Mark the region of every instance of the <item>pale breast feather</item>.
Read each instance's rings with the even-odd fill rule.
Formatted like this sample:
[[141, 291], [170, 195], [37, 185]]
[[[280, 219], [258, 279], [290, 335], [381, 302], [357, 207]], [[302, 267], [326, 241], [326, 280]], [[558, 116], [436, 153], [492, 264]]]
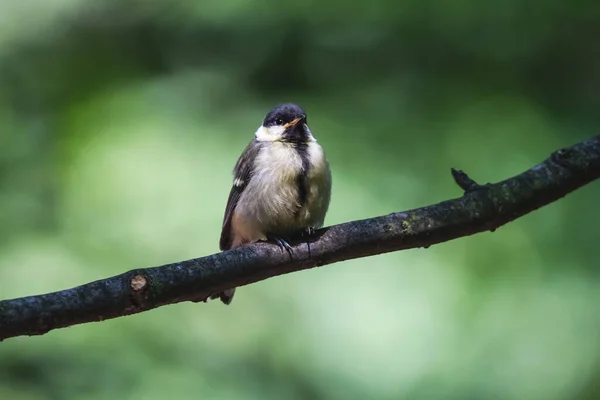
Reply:
[[293, 217], [295, 212], [298, 207], [296, 179], [302, 168], [302, 161], [291, 145], [283, 142], [272, 142], [262, 148], [256, 159], [254, 172], [251, 181], [246, 188], [239, 202], [238, 212], [242, 213], [247, 218], [258, 221], [266, 230], [274, 224], [288, 224]]

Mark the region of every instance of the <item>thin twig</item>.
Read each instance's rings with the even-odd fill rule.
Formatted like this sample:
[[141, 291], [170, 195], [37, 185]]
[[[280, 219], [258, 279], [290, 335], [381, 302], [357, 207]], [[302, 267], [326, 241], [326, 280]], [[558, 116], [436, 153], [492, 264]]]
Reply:
[[461, 170], [457, 170], [451, 167], [451, 172], [456, 184], [462, 189], [466, 192], [474, 190], [481, 186], [477, 183]]

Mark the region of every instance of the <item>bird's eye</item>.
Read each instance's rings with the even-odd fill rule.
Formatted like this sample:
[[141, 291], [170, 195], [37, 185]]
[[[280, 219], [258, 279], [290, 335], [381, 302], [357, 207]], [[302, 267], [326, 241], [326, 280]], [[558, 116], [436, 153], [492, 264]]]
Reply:
[[277, 125], [283, 125], [284, 123], [283, 119], [281, 118], [277, 118], [275, 122], [276, 122]]

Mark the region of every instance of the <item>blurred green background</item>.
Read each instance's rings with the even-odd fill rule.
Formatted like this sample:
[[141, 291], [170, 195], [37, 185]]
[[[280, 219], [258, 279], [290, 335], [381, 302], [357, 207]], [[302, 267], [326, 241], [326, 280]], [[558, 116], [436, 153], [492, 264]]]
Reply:
[[[596, 134], [600, 125], [600, 3], [594, 0], [454, 1], [282, 2], [250, 0], [215, 1], [169, 0], [139, 1], [1, 0], [0, 13], [0, 299], [57, 291], [139, 267], [162, 264], [217, 253], [221, 222], [236, 159], [272, 105], [295, 101], [307, 109], [311, 129], [328, 153], [335, 179], [327, 225], [423, 206], [460, 195], [448, 168], [459, 167], [481, 182], [496, 182], [531, 167], [555, 150]], [[0, 343], [0, 399], [493, 399], [591, 399], [600, 397], [600, 276], [597, 271], [600, 185], [596, 183], [498, 230], [423, 249], [351, 261], [271, 279], [239, 289], [230, 308], [219, 304], [179, 304], [128, 317], [53, 331], [44, 336], [16, 338]]]

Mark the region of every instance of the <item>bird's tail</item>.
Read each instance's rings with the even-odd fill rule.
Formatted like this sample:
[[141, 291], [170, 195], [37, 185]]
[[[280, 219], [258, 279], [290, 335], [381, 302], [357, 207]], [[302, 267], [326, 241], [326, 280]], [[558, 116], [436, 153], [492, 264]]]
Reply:
[[214, 294], [210, 296], [211, 299], [215, 299], [219, 298], [224, 304], [229, 305], [231, 302], [234, 296], [235, 292], [235, 288], [231, 288], [224, 291], [223, 292]]

